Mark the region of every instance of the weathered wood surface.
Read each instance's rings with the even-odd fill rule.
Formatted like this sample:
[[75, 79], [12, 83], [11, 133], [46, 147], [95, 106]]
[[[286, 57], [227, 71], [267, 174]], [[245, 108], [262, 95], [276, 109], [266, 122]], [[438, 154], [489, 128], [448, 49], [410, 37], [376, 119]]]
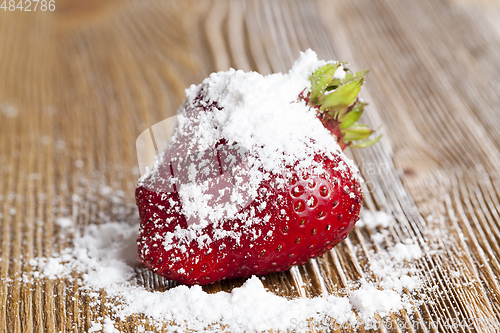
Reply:
[[[71, 214], [81, 226], [123, 214], [123, 208], [132, 207], [136, 174], [135, 139], [147, 127], [173, 114], [183, 98], [183, 89], [214, 71], [231, 67], [265, 73], [287, 70], [300, 51], [311, 47], [323, 58], [349, 61], [354, 69], [370, 68], [371, 72], [362, 96], [371, 102], [366, 120], [373, 125], [383, 125], [383, 141], [369, 149], [352, 152], [367, 181], [366, 206], [393, 213], [399, 223], [391, 227], [386, 247], [406, 237], [440, 250], [428, 253], [416, 263], [425, 286], [411, 298], [424, 301], [410, 316], [404, 311], [392, 316], [393, 331], [494, 332], [500, 330], [500, 224], [500, 2], [483, 0], [410, 0], [180, 1], [145, 1], [57, 0], [55, 12], [0, 12], [0, 257], [0, 332], [82, 332], [107, 309], [90, 308], [86, 295], [70, 282], [62, 280], [22, 283], [17, 279], [30, 268], [26, 260], [38, 256], [49, 256], [68, 245], [54, 221], [56, 217]], [[279, 285], [286, 294], [297, 295], [291, 286], [308, 296], [321, 294], [324, 285], [330, 293], [365, 274], [358, 264], [369, 259], [374, 247], [365, 228], [359, 228], [329, 254], [296, 270], [308, 284], [302, 289], [289, 272], [271, 275], [266, 281], [269, 287]], [[126, 204], [113, 203], [90, 184], [104, 183], [123, 191]], [[164, 288], [170, 285], [139, 268], [138, 277], [149, 288]], [[465, 326], [428, 325], [438, 319], [469, 323]], [[134, 320], [117, 324], [124, 331], [135, 332]], [[231, 289], [232, 281], [205, 289], [210, 290]], [[71, 201], [76, 190], [83, 200]], [[7, 117], [14, 107], [18, 117]], [[410, 321], [421, 323], [405, 329]]]

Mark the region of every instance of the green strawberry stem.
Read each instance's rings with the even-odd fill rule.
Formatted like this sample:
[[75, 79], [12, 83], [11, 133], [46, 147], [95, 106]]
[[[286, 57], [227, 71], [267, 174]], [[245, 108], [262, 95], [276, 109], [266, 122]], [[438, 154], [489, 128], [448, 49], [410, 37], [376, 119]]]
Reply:
[[[347, 146], [363, 148], [367, 147], [377, 142], [381, 136], [376, 136], [372, 135], [375, 131], [366, 125], [357, 122], [361, 116], [366, 103], [359, 101], [358, 96], [368, 71], [362, 71], [353, 73], [343, 67], [346, 63], [340, 62], [329, 63], [315, 71], [310, 77], [311, 85], [311, 89], [307, 96], [300, 96], [308, 104], [316, 109], [318, 118], [322, 121], [323, 125], [336, 137], [343, 151]], [[342, 75], [335, 75], [337, 70], [346, 72], [344, 78], [338, 78]]]

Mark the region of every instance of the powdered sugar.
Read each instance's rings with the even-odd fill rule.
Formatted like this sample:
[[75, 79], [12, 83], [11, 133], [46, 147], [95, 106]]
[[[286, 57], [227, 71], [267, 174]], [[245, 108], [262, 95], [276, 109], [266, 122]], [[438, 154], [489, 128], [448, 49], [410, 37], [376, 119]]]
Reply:
[[[410, 262], [421, 258], [423, 254], [419, 245], [414, 243], [411, 239], [407, 239], [402, 242], [395, 243], [394, 245], [386, 250], [377, 252], [370, 251], [370, 269], [377, 278], [377, 286], [384, 290], [393, 290], [399, 293], [403, 293], [405, 289], [411, 291], [418, 287], [420, 283], [415, 267], [405, 265], [405, 261]], [[377, 245], [377, 247], [382, 247], [390, 237], [389, 231], [385, 228], [389, 227], [394, 221], [394, 217], [382, 211], [370, 212], [362, 209], [362, 214], [363, 218], [358, 222], [357, 227], [367, 227], [372, 233], [371, 238]], [[379, 232], [375, 231], [378, 226]]]
[[343, 79], [345, 78], [346, 74], [346, 73], [343, 66], [342, 65], [338, 67], [335, 72], [333, 78], [342, 80]]
[[56, 222], [57, 225], [62, 228], [68, 228], [72, 226], [73, 224], [73, 220], [72, 222], [71, 218], [63, 217], [59, 218], [57, 218], [55, 222]]
[[403, 308], [401, 297], [398, 293], [392, 290], [380, 290], [369, 284], [364, 284], [361, 288], [353, 292], [350, 298], [350, 303], [365, 317], [371, 317], [377, 313], [383, 316], [389, 314], [390, 311], [398, 310]]
[[3, 102], [5, 103], [0, 103], [0, 114], [1, 114], [8, 118], [16, 118], [19, 113], [17, 108], [13, 105]]
[[419, 246], [413, 243], [412, 239], [408, 239], [403, 243], [399, 243], [394, 246], [392, 253], [395, 260], [399, 262], [405, 260], [409, 261], [420, 258], [422, 256], [422, 252]]
[[90, 333], [94, 332], [111, 333], [117, 333], [121, 332], [117, 330], [114, 326], [113, 322], [109, 317], [105, 317], [102, 324], [98, 322], [92, 322], [92, 326], [90, 328], [88, 332]]
[[[287, 299], [268, 291], [257, 277], [251, 277], [239, 288], [235, 288], [230, 292], [207, 293], [199, 286], [190, 287], [181, 285], [162, 292], [146, 290], [136, 279], [135, 269], [139, 266], [136, 256], [135, 240], [138, 226], [135, 222], [108, 222], [98, 225], [89, 225], [81, 235], [77, 233], [73, 238], [73, 247], [65, 249], [58, 257], [31, 259], [29, 262], [33, 269], [30, 277], [26, 276], [26, 281], [39, 277], [56, 278], [71, 278], [73, 271], [81, 272], [81, 288], [87, 290], [91, 296], [93, 291], [104, 290], [111, 302], [106, 302], [109, 315], [93, 322], [89, 332], [119, 332], [114, 323], [116, 319], [126, 320], [130, 315], [143, 314], [148, 317], [151, 323], [161, 327], [162, 323], [170, 322], [173, 330], [197, 330], [220, 331], [220, 325], [226, 325], [229, 330], [234, 332], [276, 329], [284, 330], [297, 328], [298, 323], [305, 323], [311, 319], [316, 323], [327, 323], [331, 318], [338, 324], [357, 324], [361, 321], [373, 320], [375, 315], [383, 316], [403, 308], [410, 308], [403, 289], [411, 290], [419, 286], [418, 279], [412, 275], [413, 270], [402, 265], [403, 260], [411, 261], [419, 258], [416, 245], [407, 241], [395, 244], [392, 249], [371, 254], [370, 266], [367, 270], [374, 274], [376, 281], [361, 280], [358, 287], [351, 291], [346, 290], [347, 295], [342, 297], [326, 294], [320, 297]], [[395, 250], [404, 249], [405, 256], [397, 256]]]
[[365, 210], [362, 215], [360, 219], [357, 223], [357, 226], [360, 227], [365, 226], [371, 229], [374, 229], [380, 226], [381, 227], [386, 228], [393, 222], [394, 218], [386, 213], [381, 211], [373, 212], [367, 211]]
[[[310, 158], [316, 152], [330, 152], [339, 150], [336, 140], [324, 127], [317, 118], [315, 110], [311, 110], [303, 103], [298, 103], [298, 96], [305, 89], [310, 88], [309, 76], [318, 68], [327, 62], [317, 60], [316, 54], [310, 50], [302, 54], [287, 74], [276, 73], [265, 77], [255, 72], [246, 73], [242, 71], [231, 70], [227, 72], [214, 73], [198, 87], [198, 91], [205, 91], [208, 100], [216, 102], [223, 109], [214, 113], [214, 122], [220, 129], [221, 136], [231, 141], [236, 142], [247, 149], [262, 147], [263, 163], [269, 170], [277, 167], [279, 153], [286, 153], [291, 158], [299, 159]], [[193, 94], [186, 97], [189, 101], [197, 96]], [[303, 147], [312, 140], [315, 144]]]

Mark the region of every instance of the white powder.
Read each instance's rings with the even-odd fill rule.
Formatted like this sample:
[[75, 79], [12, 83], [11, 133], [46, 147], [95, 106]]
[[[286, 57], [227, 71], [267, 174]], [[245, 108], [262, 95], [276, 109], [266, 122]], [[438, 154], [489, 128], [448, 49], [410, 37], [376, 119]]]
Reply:
[[72, 226], [73, 226], [73, 222], [71, 218], [63, 217], [55, 219], [55, 222], [59, 227], [64, 228], [68, 228]]
[[102, 329], [103, 329], [103, 333], [119, 333], [119, 332], [114, 326], [113, 321], [109, 318], [108, 317], [104, 319], [104, 323]]
[[0, 113], [1, 113], [6, 117], [10, 118], [14, 118], [17, 117], [18, 113], [19, 113], [17, 108], [14, 106], [8, 103], [1, 103], [0, 106]]
[[360, 313], [365, 318], [373, 317], [376, 313], [382, 316], [388, 315], [390, 311], [402, 309], [402, 300], [399, 294], [392, 290], [380, 290], [369, 284], [364, 284], [361, 288], [353, 292], [350, 298], [350, 302]]
[[[416, 247], [408, 241], [403, 244], [396, 244], [393, 249], [406, 249], [408, 254], [401, 257], [394, 256], [395, 251], [384, 251], [372, 257], [369, 268], [379, 280], [375, 282], [361, 281], [361, 288], [346, 293], [351, 296], [339, 297], [329, 295], [313, 298], [301, 298], [289, 299], [278, 296], [264, 287], [260, 279], [254, 276], [250, 278], [239, 288], [235, 288], [230, 292], [207, 293], [199, 286], [187, 286], [181, 285], [163, 292], [148, 291], [136, 281], [134, 269], [140, 265], [137, 260], [135, 240], [137, 236], [138, 224], [125, 222], [109, 222], [98, 225], [89, 225], [81, 235], [75, 234], [73, 240], [74, 247], [66, 249], [59, 257], [34, 259], [28, 260], [33, 269], [32, 277], [26, 277], [26, 283], [33, 278], [45, 277], [52, 279], [59, 277], [71, 278], [71, 272], [76, 271], [82, 273], [81, 287], [90, 294], [101, 289], [114, 301], [105, 304], [109, 309], [110, 316], [99, 319], [93, 322], [89, 332], [118, 332], [113, 319], [118, 318], [125, 321], [130, 315], [143, 314], [159, 327], [165, 322], [173, 322], [172, 330], [184, 331], [188, 329], [199, 331], [215, 323], [208, 331], [220, 332], [220, 325], [227, 325], [227, 329], [233, 332], [294, 329], [298, 323], [306, 323], [310, 318], [315, 323], [326, 324], [328, 319], [333, 319], [339, 324], [358, 324], [360, 318], [364, 320], [373, 319], [376, 314], [382, 316], [405, 307], [410, 308], [403, 292], [403, 287], [412, 290], [418, 286], [418, 280], [408, 274], [412, 271], [398, 261], [405, 260], [411, 261], [418, 258]], [[94, 302], [99, 302], [98, 297], [94, 297]]]
[[373, 213], [367, 210], [364, 210], [359, 221], [355, 224], [359, 227], [365, 226], [370, 229], [375, 229], [379, 226], [385, 228], [394, 222], [394, 218], [386, 213], [382, 211], [377, 211]]
[[404, 244], [400, 243], [396, 244], [392, 252], [394, 259], [400, 262], [405, 260], [409, 261], [420, 258], [422, 256], [422, 252], [420, 248], [417, 244], [413, 244], [412, 239], [407, 239]]
[[88, 332], [90, 333], [97, 332], [101, 332], [103, 329], [103, 325], [97, 322], [92, 322], [92, 326], [89, 328]]
[[344, 68], [342, 65], [338, 67], [335, 72], [333, 78], [342, 80], [343, 79], [345, 78], [346, 74], [345, 70], [344, 72]]
[[92, 322], [92, 326], [89, 328], [88, 332], [90, 333], [94, 332], [113, 333], [119, 333], [119, 330], [116, 329], [114, 325], [112, 320], [108, 317], [106, 317], [102, 319], [103, 323], [102, 324], [98, 322]]

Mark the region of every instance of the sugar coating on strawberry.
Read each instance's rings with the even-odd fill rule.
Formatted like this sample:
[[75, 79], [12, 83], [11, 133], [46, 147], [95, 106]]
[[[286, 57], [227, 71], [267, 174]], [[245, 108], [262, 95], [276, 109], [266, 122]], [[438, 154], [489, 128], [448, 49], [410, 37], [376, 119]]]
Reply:
[[[186, 90], [186, 98], [178, 111], [176, 128], [168, 144], [148, 173], [139, 180], [136, 197], [142, 223], [138, 240], [139, 259], [151, 270], [170, 279], [189, 284], [208, 284], [227, 278], [269, 273], [284, 270], [322, 254], [345, 238], [358, 218], [362, 199], [357, 170], [352, 161], [343, 154], [342, 149], [354, 139], [366, 137], [366, 130], [350, 120], [362, 106], [355, 97], [363, 81], [352, 75], [347, 83], [343, 63], [320, 61], [312, 50], [303, 53], [288, 73], [263, 76], [257, 73], [232, 70], [212, 74], [201, 83]], [[345, 119], [353, 123], [343, 127], [338, 119]], [[341, 104], [335, 94], [348, 101]], [[351, 141], [338, 141], [343, 137]]]

